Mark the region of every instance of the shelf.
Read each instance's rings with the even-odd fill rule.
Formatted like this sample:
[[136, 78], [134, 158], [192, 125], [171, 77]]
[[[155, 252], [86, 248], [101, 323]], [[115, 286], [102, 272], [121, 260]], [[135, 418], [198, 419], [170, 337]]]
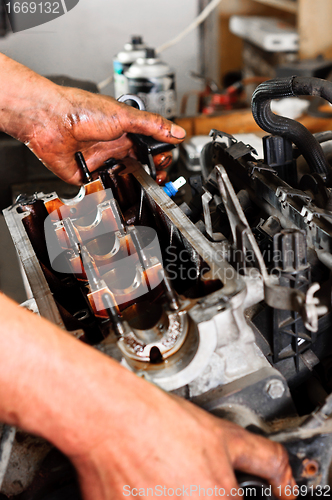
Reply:
[[298, 6], [297, 1], [289, 0], [253, 0], [256, 2], [273, 7], [295, 14], [297, 14], [298, 10]]

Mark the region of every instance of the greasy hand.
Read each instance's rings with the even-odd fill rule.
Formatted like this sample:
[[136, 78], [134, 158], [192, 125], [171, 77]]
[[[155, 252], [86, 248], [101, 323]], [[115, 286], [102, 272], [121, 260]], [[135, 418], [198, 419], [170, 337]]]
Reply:
[[50, 103], [47, 112], [38, 112], [33, 127], [29, 128], [23, 139], [25, 143], [47, 167], [65, 181], [76, 184], [81, 183], [81, 173], [78, 168], [74, 156], [75, 152], [82, 151], [90, 171], [97, 169], [109, 158], [121, 159], [128, 155], [135, 156], [132, 143], [127, 136], [126, 132], [139, 133], [150, 136], [160, 141], [177, 144], [185, 138], [185, 130], [158, 115], [140, 111], [106, 96], [93, 94], [77, 89], [58, 87], [59, 101]]
[[0, 53], [0, 83], [1, 87], [0, 130], [25, 143], [47, 167], [68, 183], [81, 184], [81, 174], [75, 162], [74, 154], [81, 150], [87, 162], [88, 168], [92, 171], [98, 168], [109, 158], [121, 159], [128, 155], [134, 155], [133, 146], [125, 133], [139, 133], [153, 137], [157, 140], [177, 144], [185, 138], [185, 132], [182, 128], [159, 116], [137, 110], [106, 96], [94, 94], [73, 88], [62, 87], [39, 75], [30, 69]]

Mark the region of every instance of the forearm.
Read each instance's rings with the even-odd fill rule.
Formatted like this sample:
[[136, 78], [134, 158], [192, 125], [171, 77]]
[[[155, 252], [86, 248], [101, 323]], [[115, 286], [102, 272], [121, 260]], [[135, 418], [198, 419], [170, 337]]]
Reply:
[[23, 142], [27, 143], [33, 134], [38, 133], [41, 128], [47, 127], [54, 108], [58, 106], [61, 99], [61, 95], [58, 90], [60, 88], [47, 79], [39, 75], [28, 68], [0, 53], [0, 84], [1, 88], [0, 99], [0, 130], [14, 137]]
[[[65, 453], [72, 455], [83, 453], [97, 438], [93, 430], [99, 425], [114, 429], [114, 438], [119, 434], [119, 426], [125, 427], [124, 419], [131, 414], [131, 401], [141, 390], [140, 386], [143, 382], [114, 361], [83, 344], [45, 320], [19, 307], [9, 299], [1, 294], [0, 299], [1, 316], [0, 337], [0, 420], [19, 427], [48, 439]], [[136, 404], [134, 415], [138, 416], [141, 408]], [[103, 414], [108, 414], [108, 422], [103, 422]], [[144, 401], [144, 393], [140, 396]]]

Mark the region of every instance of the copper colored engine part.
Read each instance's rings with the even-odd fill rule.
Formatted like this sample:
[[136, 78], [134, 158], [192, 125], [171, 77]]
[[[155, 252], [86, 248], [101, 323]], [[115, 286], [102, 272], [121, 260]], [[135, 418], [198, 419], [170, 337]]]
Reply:
[[89, 301], [95, 315], [104, 318], [108, 317], [107, 311], [105, 310], [102, 298], [103, 294], [110, 292], [114, 298], [114, 301], [122, 312], [125, 309], [129, 306], [142, 300], [146, 300], [146, 294], [149, 293], [149, 299], [152, 301], [161, 296], [164, 291], [160, 282], [159, 274], [162, 269], [161, 265], [159, 262], [144, 270], [139, 265], [134, 281], [127, 288], [123, 289], [116, 288], [116, 282], [117, 282], [115, 270], [113, 270], [102, 277], [107, 286], [104, 288], [91, 292], [88, 296]]
[[100, 179], [100, 178], [82, 186], [81, 190], [84, 191], [84, 195], [80, 192], [77, 196], [77, 203], [75, 203], [75, 198], [69, 203], [65, 203], [58, 197], [53, 198], [44, 202], [46, 209], [52, 220], [61, 220], [68, 217], [72, 217], [79, 218], [92, 212], [98, 204], [104, 201], [106, 197], [106, 193], [105, 188]]

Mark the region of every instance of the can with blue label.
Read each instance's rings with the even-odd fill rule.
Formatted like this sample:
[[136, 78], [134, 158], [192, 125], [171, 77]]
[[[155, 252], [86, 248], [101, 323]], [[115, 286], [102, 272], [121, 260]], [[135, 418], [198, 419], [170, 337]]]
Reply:
[[146, 47], [141, 36], [136, 36], [132, 36], [130, 43], [125, 44], [124, 49], [115, 56], [113, 60], [114, 84], [114, 96], [116, 99], [122, 95], [128, 93], [128, 83], [126, 78], [124, 74], [129, 68], [137, 59], [141, 57], [145, 57]]

